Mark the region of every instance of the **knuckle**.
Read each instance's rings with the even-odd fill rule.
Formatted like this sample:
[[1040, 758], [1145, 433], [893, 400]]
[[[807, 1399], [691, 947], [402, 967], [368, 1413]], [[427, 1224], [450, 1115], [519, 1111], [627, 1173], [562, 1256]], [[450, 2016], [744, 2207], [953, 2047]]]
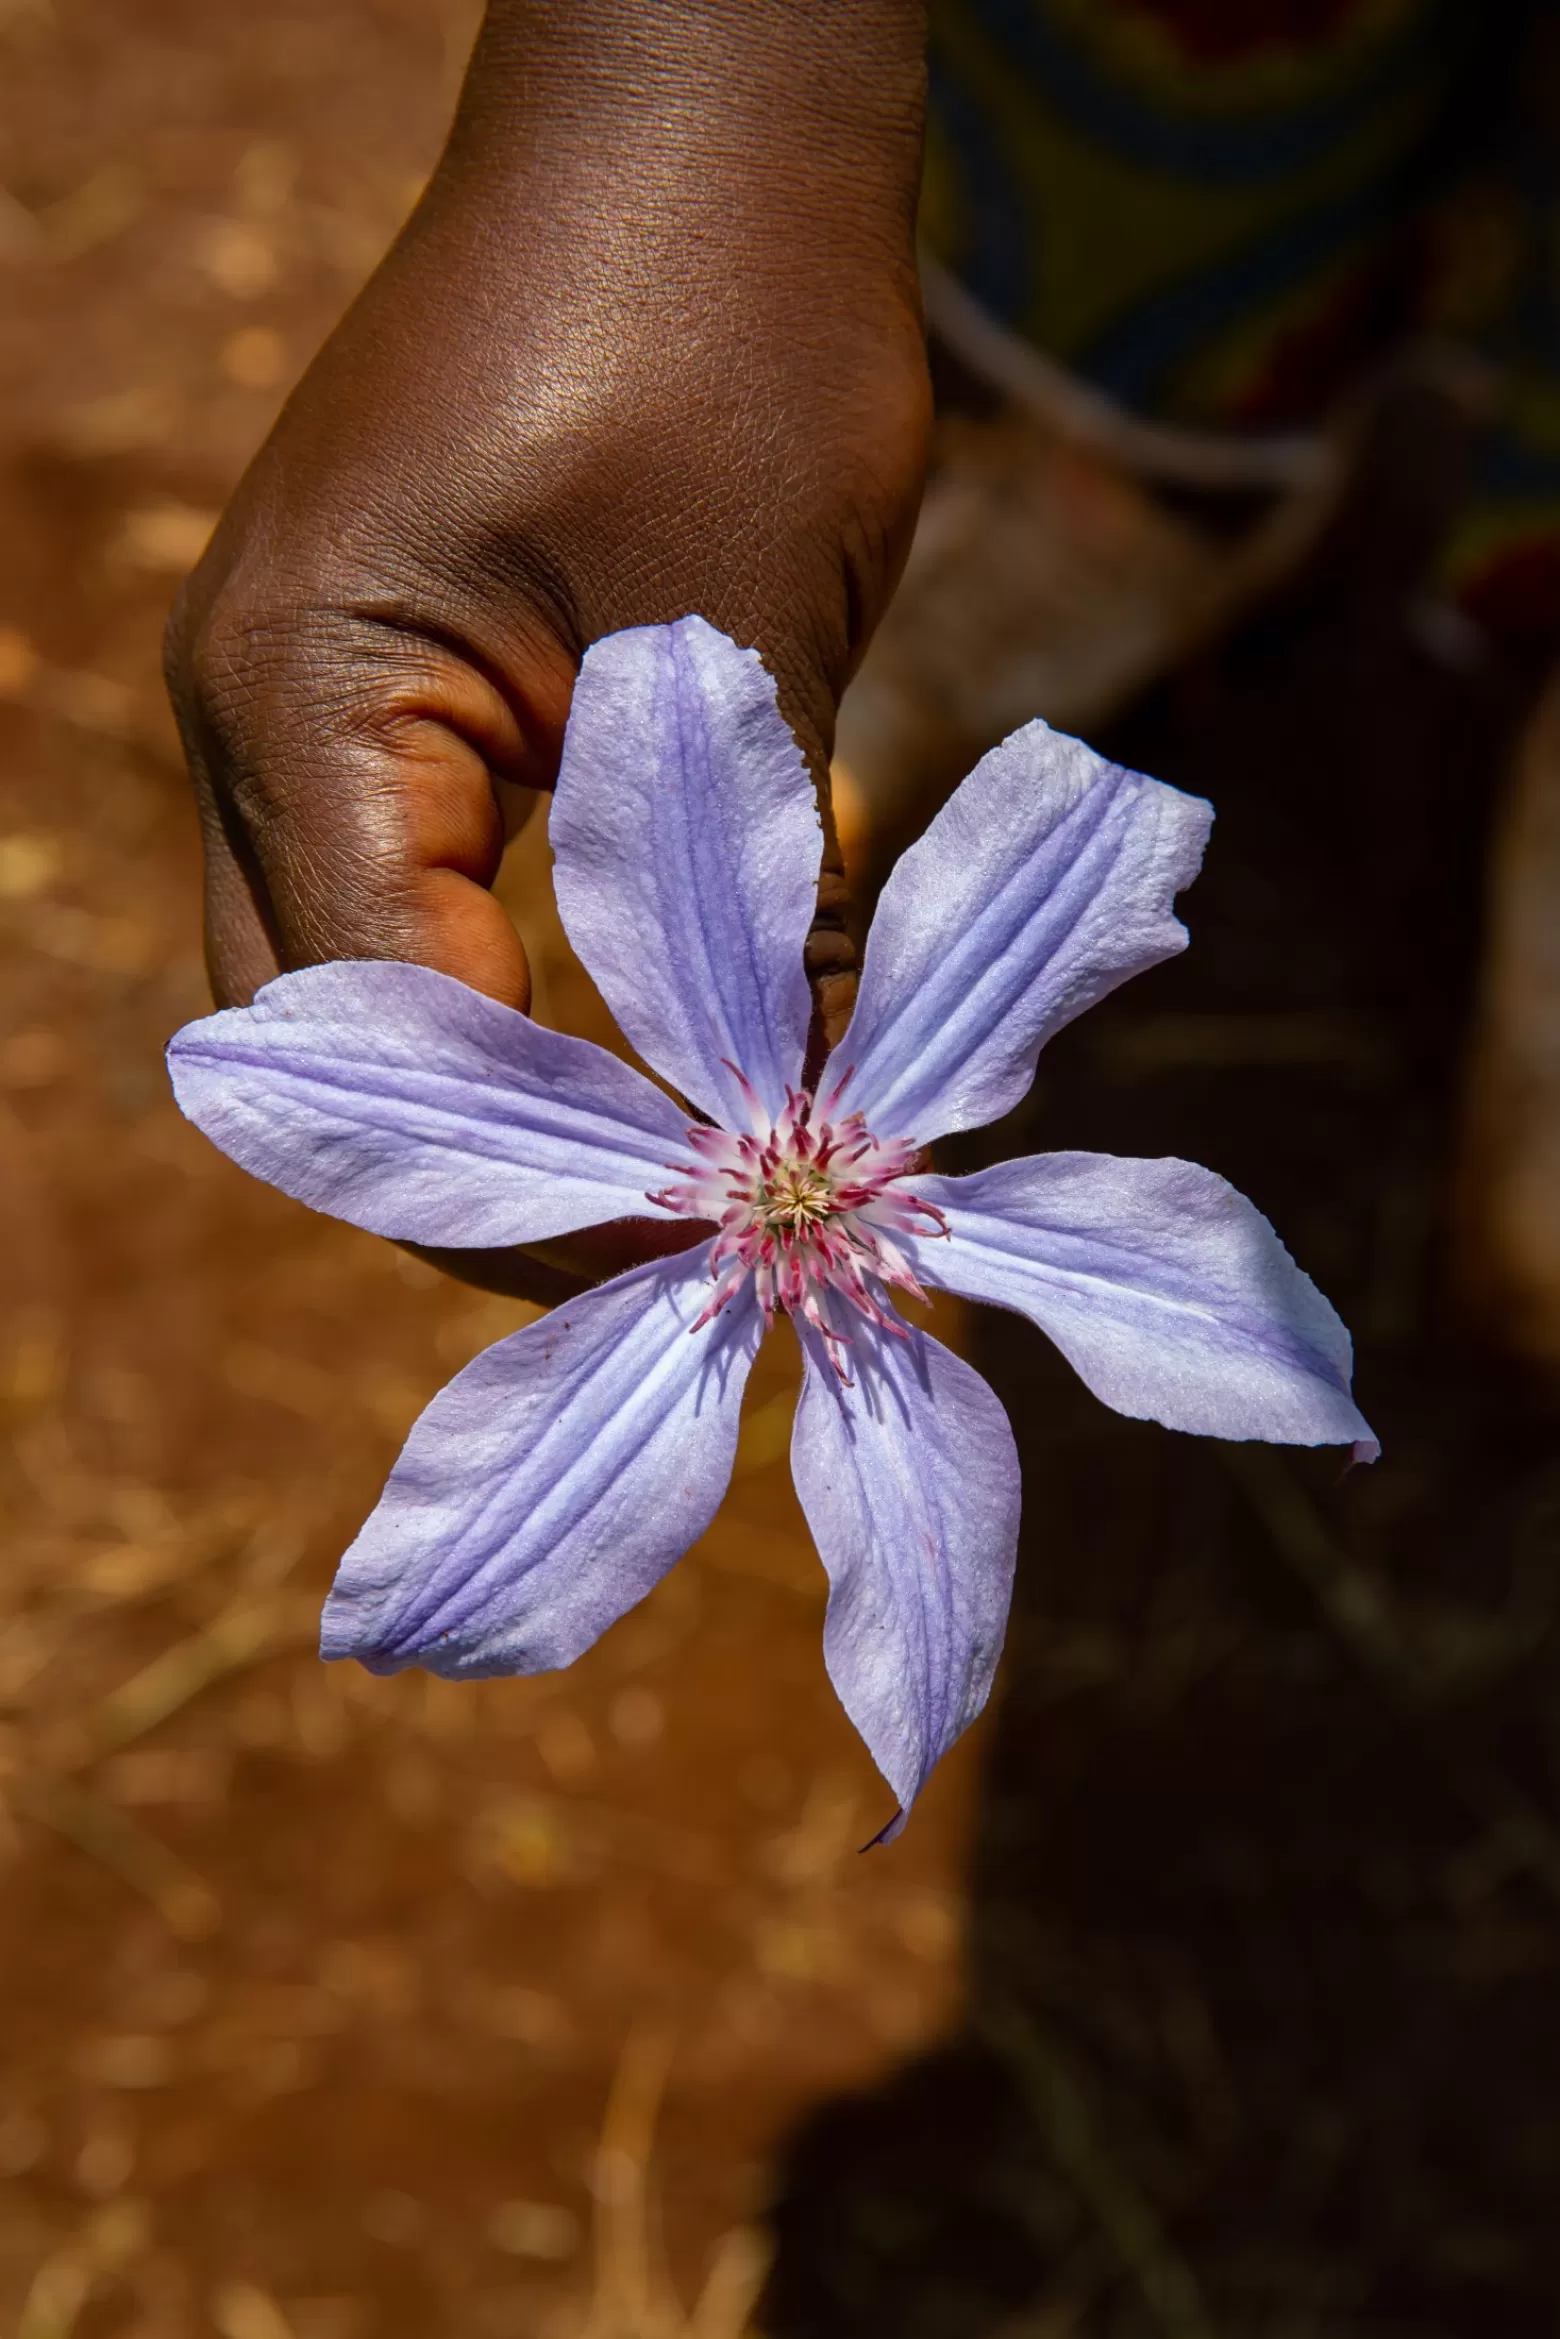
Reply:
[[227, 584], [210, 593], [177, 601], [165, 635], [165, 654], [176, 704], [185, 702], [204, 726], [219, 732], [231, 726], [247, 726], [258, 706], [271, 718], [328, 671], [326, 612], [306, 602], [259, 598]]

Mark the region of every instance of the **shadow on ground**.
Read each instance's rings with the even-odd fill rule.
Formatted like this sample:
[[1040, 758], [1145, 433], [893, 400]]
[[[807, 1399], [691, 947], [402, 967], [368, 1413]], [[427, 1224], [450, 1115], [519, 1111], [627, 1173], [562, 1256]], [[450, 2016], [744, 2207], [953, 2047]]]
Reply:
[[778, 2339], [1041, 2339], [1041, 2334], [1535, 2339], [1556, 2329], [1560, 1918], [1555, 1709], [1560, 1466], [1553, 1410], [1482, 1348], [1450, 1296], [1450, 1210], [1465, 1037], [1475, 996], [1485, 838], [1527, 683], [1513, 672], [1429, 655], [1415, 601], [1456, 439], [1431, 411], [1397, 414], [1364, 496], [1303, 589], [1102, 741], [1123, 759], [1213, 798], [1219, 813], [1206, 872], [1186, 904], [1194, 947], [1068, 1032], [1043, 1061], [1041, 1087], [983, 1158], [1054, 1145], [1183, 1155], [1212, 1164], [1257, 1200], [1356, 1331], [1361, 1402], [1386, 1444], [1380, 1466], [1339, 1478], [1338, 1457], [1197, 1441], [1107, 1414], [1027, 1325], [986, 1315], [982, 1357], [1018, 1425], [1028, 1490], [1019, 1592], [974, 1859], [969, 1998], [962, 2033], [875, 2093], [835, 2103], [795, 2138], [776, 2209], [779, 2252], [765, 2327]]

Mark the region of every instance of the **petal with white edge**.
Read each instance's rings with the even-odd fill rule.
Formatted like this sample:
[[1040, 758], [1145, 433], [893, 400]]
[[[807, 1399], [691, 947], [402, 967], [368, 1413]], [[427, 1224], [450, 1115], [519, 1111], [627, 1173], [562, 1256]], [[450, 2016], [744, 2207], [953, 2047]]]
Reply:
[[287, 973], [263, 987], [250, 1007], [219, 1012], [184, 1027], [168, 1046], [170, 1076], [180, 1107], [232, 1160], [308, 1205], [389, 1238], [438, 1246], [496, 1246], [536, 1241], [624, 1217], [650, 1216], [649, 1193], [665, 1185], [668, 1165], [686, 1155], [687, 1117], [662, 1090], [591, 1042], [556, 1033], [440, 972], [398, 962], [338, 962]]
[[801, 952], [816, 909], [822, 840], [813, 782], [778, 708], [774, 683], [755, 651], [741, 649], [698, 617], [606, 636], [587, 652], [577, 680], [550, 823], [558, 904], [569, 937], [629, 1040], [651, 1066], [712, 1117], [740, 1132], [752, 1124], [736, 1066], [773, 1118], [800, 1077], [811, 1010]]
[[1038, 1052], [1050, 1036], [1125, 980], [1183, 949], [1188, 938], [1170, 905], [1198, 871], [1213, 814], [1207, 803], [1118, 766], [1037, 719], [1012, 735], [983, 758], [889, 875], [871, 927], [855, 1013], [819, 1084], [824, 1093], [852, 1065], [846, 1098], [878, 1137], [931, 1138], [991, 1122], [1018, 1102], [1032, 1082]]
[[414, 1427], [377, 1507], [342, 1561], [322, 1622], [322, 1655], [355, 1658], [378, 1674], [416, 1665], [458, 1679], [534, 1672], [568, 1665], [648, 1592], [708, 1525], [725, 1493], [733, 1465], [741, 1395], [764, 1327], [749, 1288], [710, 1322], [694, 1329], [710, 1294], [707, 1244], [674, 1260], [638, 1269], [569, 1303], [483, 1353], [435, 1398]]
[[1202, 1435], [1309, 1445], [1352, 1444], [1359, 1460], [1373, 1460], [1380, 1449], [1351, 1395], [1352, 1349], [1347, 1329], [1254, 1205], [1214, 1172], [1177, 1159], [1145, 1160], [1070, 1152], [1017, 1159], [965, 1178], [917, 1177], [905, 1189], [946, 1214], [948, 1237], [909, 1236], [904, 1242], [922, 1281], [1025, 1314], [1053, 1340], [1093, 1392], [1118, 1412]]
[[979, 1374], [919, 1329], [900, 1339], [864, 1323], [853, 1325], [843, 1384], [815, 1332], [803, 1330], [805, 1376], [792, 1445], [792, 1476], [831, 1585], [825, 1629], [825, 1662], [840, 1700], [899, 1802], [899, 1815], [885, 1833], [894, 1834], [933, 1767], [985, 1705], [1004, 1634], [1011, 1593], [1019, 1516], [1019, 1466], [1011, 1430], [1000, 1402]]

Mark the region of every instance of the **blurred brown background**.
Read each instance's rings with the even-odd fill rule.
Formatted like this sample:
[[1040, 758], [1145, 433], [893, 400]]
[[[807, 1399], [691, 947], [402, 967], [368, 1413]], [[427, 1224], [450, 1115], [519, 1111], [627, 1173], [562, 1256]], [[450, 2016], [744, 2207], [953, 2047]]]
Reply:
[[[476, 10], [435, 0], [0, 0], [0, 1410], [0, 2032], [0, 2328], [26, 2339], [377, 2339], [432, 2332], [736, 2336], [756, 2284], [766, 2157], [800, 2108], [934, 2035], [948, 2008], [959, 1924], [955, 1877], [969, 1762], [949, 1763], [900, 1846], [860, 1862], [886, 1798], [823, 1679], [822, 1582], [789, 1490], [785, 1344], [766, 1351], [723, 1520], [664, 1588], [567, 1677], [470, 1689], [319, 1666], [312, 1647], [323, 1587], [421, 1404], [478, 1348], [524, 1318], [246, 1180], [177, 1118], [160, 1067], [168, 1032], [204, 1007], [196, 836], [157, 668], [166, 603], [282, 396], [402, 219], [440, 143]], [[541, 833], [521, 844], [508, 883], [540, 958], [539, 1013], [590, 1027], [549, 906]]]
[[[566, 1677], [464, 1688], [317, 1664], [318, 1600], [418, 1408], [477, 1348], [525, 1318], [246, 1181], [176, 1117], [161, 1074], [166, 1035], [203, 1006], [195, 830], [156, 671], [164, 608], [280, 400], [404, 216], [437, 149], [477, 14], [470, 0], [0, 0], [0, 1506], [0, 2327], [25, 2339], [742, 2339], [1242, 2339], [1548, 2339], [1560, 2325], [1560, 1466], [1553, 1367], [1560, 1350], [1560, 722], [1543, 644], [1481, 640], [1434, 592], [1478, 405], [1457, 366], [1408, 365], [1355, 405], [1312, 489], [1210, 506], [995, 398], [940, 351], [938, 461], [907, 584], [845, 713], [840, 805], [864, 889], [981, 745], [1036, 710], [1218, 804], [1214, 849], [1187, 910], [1195, 947], [1062, 1036], [995, 1154], [1060, 1143], [1204, 1159], [1253, 1194], [1352, 1325], [1383, 1463], [1339, 1483], [1334, 1458], [1218, 1446], [1106, 1415], [1025, 1326], [958, 1326], [1013, 1413], [1027, 1472], [1025, 1547], [999, 1711], [942, 1769], [899, 1844], [860, 1860], [886, 1799], [823, 1680], [821, 1582], [789, 1490], [787, 1346], [765, 1351], [723, 1517], [659, 1593]], [[542, 1018], [602, 1036], [599, 1006], [561, 943], [539, 825], [514, 847], [502, 884], [533, 948]]]

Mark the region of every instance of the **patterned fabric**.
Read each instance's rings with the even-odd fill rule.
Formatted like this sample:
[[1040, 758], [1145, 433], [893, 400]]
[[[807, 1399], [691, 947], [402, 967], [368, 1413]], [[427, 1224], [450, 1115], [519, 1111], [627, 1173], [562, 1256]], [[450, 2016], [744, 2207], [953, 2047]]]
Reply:
[[931, 111], [922, 222], [925, 244], [992, 319], [1143, 418], [1245, 434], [1315, 423], [1388, 352], [1410, 339], [1455, 338], [1495, 363], [1498, 409], [1478, 451], [1473, 492], [1447, 552], [1446, 583], [1484, 623], [1505, 634], [1560, 626], [1560, 303], [1557, 271], [1556, 130], [1536, 119], [1545, 63], [1560, 61], [1549, 0], [994, 0], [932, 0]]

